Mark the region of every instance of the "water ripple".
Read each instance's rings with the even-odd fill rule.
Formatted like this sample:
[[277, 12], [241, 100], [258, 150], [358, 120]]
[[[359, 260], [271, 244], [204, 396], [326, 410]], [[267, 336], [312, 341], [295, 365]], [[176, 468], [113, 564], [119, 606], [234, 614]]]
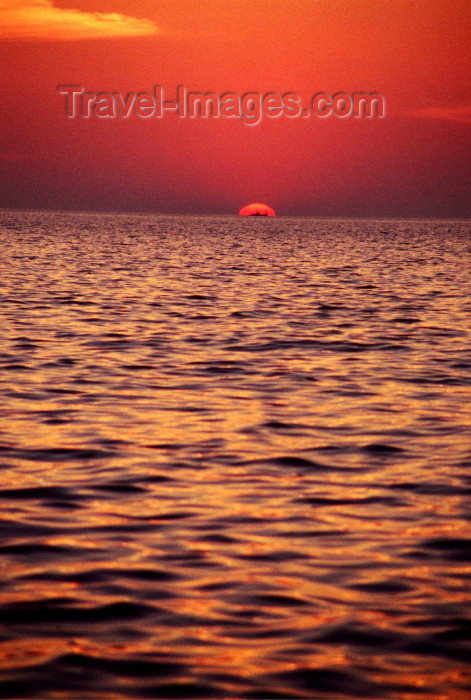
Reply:
[[471, 267], [470, 222], [277, 219], [259, 222], [227, 218], [4, 212], [0, 215], [2, 331], [0, 339], [0, 693], [1, 697], [198, 698], [465, 698], [470, 696], [470, 497], [469, 390], [471, 379], [471, 305], [465, 296]]

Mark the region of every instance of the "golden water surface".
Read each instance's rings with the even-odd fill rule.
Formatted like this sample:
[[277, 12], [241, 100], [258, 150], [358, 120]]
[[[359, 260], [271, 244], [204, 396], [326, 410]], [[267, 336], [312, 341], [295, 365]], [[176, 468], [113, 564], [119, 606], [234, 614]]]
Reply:
[[471, 460], [471, 228], [468, 222], [259, 219], [4, 212], [0, 215], [0, 409], [0, 696], [14, 698], [464, 698], [470, 696]]

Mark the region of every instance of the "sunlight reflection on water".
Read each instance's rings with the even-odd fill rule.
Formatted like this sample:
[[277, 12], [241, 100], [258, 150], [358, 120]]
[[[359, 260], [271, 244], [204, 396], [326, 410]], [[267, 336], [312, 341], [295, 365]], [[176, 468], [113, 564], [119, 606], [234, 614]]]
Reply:
[[346, 697], [467, 697], [469, 693], [469, 583], [471, 575], [469, 513], [471, 488], [470, 399], [471, 372], [470, 225], [465, 222], [254, 219], [3, 212], [0, 218], [2, 323], [0, 342], [0, 462], [1, 522], [0, 693], [5, 697]]

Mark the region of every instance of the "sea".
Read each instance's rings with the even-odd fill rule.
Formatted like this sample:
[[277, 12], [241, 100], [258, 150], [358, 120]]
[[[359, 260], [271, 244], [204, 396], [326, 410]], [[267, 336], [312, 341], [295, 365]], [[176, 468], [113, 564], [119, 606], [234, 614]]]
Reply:
[[1, 698], [175, 698], [204, 699], [351, 698], [458, 699], [471, 697], [471, 221], [450, 220], [339, 219], [4, 211], [0, 212], [0, 692]]

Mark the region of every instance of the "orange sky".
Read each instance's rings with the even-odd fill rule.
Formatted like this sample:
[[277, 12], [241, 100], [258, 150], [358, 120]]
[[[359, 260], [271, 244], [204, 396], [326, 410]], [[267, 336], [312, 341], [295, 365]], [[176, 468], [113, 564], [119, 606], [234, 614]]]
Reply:
[[[0, 206], [7, 207], [222, 213], [236, 213], [249, 201], [265, 201], [279, 214], [386, 216], [470, 216], [471, 130], [471, 3], [467, 0], [298, 0], [165, 0], [161, 3], [148, 0], [0, 0]], [[141, 92], [162, 84], [171, 100], [179, 84], [200, 92], [256, 92], [299, 93], [307, 107], [311, 96], [320, 92], [380, 92], [386, 99], [386, 116], [382, 119], [327, 118], [265, 119], [256, 127], [231, 119], [180, 119], [168, 113], [161, 119], [68, 119], [57, 85], [78, 84], [93, 92]]]

